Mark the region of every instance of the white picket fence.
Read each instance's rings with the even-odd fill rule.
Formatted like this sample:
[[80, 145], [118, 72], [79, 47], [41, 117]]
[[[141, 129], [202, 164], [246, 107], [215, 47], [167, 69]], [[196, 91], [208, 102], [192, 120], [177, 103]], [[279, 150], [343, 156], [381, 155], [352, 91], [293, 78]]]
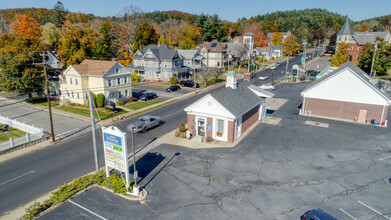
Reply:
[[43, 130], [42, 128], [38, 128], [33, 125], [29, 125], [24, 122], [20, 122], [14, 119], [11, 119], [7, 117], [4, 117], [0, 115], [0, 123], [3, 124], [7, 124], [11, 127], [13, 127], [26, 132], [32, 134], [36, 136], [43, 137]]
[[38, 140], [43, 138], [43, 137], [31, 134], [26, 133], [26, 135], [25, 137], [21, 137], [14, 139], [10, 139], [9, 141], [5, 141], [0, 143], [0, 152], [25, 144], [30, 142]]

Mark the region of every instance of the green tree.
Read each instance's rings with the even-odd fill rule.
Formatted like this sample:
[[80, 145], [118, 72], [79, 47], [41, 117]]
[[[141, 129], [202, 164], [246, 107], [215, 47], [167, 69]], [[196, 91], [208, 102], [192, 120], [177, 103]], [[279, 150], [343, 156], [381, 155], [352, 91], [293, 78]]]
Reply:
[[228, 23], [225, 22], [220, 20], [220, 18], [216, 14], [212, 16], [208, 15], [201, 14], [196, 21], [196, 25], [201, 28], [202, 28], [201, 33], [203, 42], [204, 41], [213, 41], [211, 40], [225, 41], [227, 40], [228, 32]]
[[47, 45], [54, 49], [55, 48], [58, 46], [58, 42], [60, 38], [60, 33], [59, 31], [53, 23], [48, 22], [48, 23], [45, 24], [42, 29], [43, 29], [42, 34], [43, 42]]
[[103, 107], [104, 105], [105, 98], [104, 94], [101, 93], [97, 95], [96, 98], [96, 106], [99, 107]]
[[372, 62], [373, 55], [374, 49], [374, 45], [369, 43], [366, 43], [362, 48], [358, 57], [358, 67], [367, 73], [370, 73]]
[[141, 78], [141, 76], [137, 75], [136, 72], [133, 72], [131, 75], [131, 81], [134, 82], [139, 82]]
[[55, 14], [52, 20], [53, 20], [53, 22], [57, 27], [61, 27], [66, 19], [66, 14], [67, 16], [68, 12], [65, 8], [62, 2], [60, 1], [58, 1], [54, 7], [53, 9], [55, 10]]
[[340, 66], [344, 63], [350, 60], [350, 58], [347, 52], [347, 50], [350, 46], [347, 44], [343, 42], [338, 44], [338, 50], [337, 50], [335, 55], [332, 57], [331, 62], [331, 66]]
[[275, 32], [273, 35], [272, 39], [271, 40], [271, 45], [279, 45], [279, 46], [283, 45], [283, 43], [284, 39], [282, 34], [278, 32]]
[[27, 35], [21, 34], [0, 34], [0, 68], [2, 72], [0, 80], [0, 86], [1, 90], [13, 92], [24, 92], [28, 94], [30, 99], [32, 96], [32, 92], [38, 89], [42, 89], [43, 77], [42, 70], [42, 66], [32, 64], [42, 62], [40, 54], [44, 48], [39, 38], [32, 38]]
[[133, 53], [134, 53], [138, 50], [140, 46], [143, 48], [151, 44], [157, 44], [158, 40], [159, 40], [159, 36], [156, 32], [153, 26], [148, 24], [143, 24], [137, 31], [135, 37], [135, 39], [133, 45]]

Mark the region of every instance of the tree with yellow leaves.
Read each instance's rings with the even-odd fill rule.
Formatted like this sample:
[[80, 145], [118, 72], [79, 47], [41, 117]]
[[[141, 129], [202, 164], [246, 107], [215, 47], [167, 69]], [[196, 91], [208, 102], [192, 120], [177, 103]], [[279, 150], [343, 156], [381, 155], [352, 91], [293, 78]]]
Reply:
[[273, 35], [272, 39], [271, 40], [271, 45], [276, 45], [280, 46], [284, 44], [283, 43], [284, 39], [282, 34], [278, 32], [275, 32]]
[[342, 42], [338, 44], [338, 49], [337, 51], [331, 60], [331, 66], [340, 66], [344, 63], [350, 60], [350, 58], [348, 54], [347, 49], [351, 46], [343, 42]]
[[285, 54], [291, 55], [297, 52], [300, 48], [300, 44], [295, 36], [291, 35], [286, 38], [283, 43], [283, 50]]

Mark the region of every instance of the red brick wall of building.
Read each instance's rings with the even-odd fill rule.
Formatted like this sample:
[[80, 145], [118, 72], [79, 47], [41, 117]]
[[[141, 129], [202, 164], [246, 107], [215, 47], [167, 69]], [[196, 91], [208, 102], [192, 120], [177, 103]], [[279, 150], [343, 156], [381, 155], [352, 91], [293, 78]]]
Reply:
[[194, 137], [196, 134], [196, 128], [195, 115], [189, 114], [187, 114], [187, 127], [188, 131], [190, 131], [192, 137]]
[[242, 116], [242, 134], [253, 124], [257, 121], [259, 117], [258, 112], [260, 106], [258, 105], [254, 107], [254, 108], [250, 110]]
[[348, 49], [348, 55], [352, 56], [351, 57], [351, 61], [353, 62], [356, 62], [357, 60], [358, 54], [359, 56], [360, 51], [362, 48], [359, 49], [359, 45], [355, 43], [349, 43], [347, 44], [351, 47], [349, 48]]
[[234, 141], [235, 135], [235, 121], [228, 121], [228, 132], [227, 141], [231, 143], [235, 142]]
[[[360, 109], [364, 109], [368, 110], [367, 115], [367, 121], [374, 119], [380, 123], [383, 111], [383, 106], [379, 105], [375, 105], [356, 103], [327, 100], [308, 98], [303, 99], [304, 105], [302, 109], [302, 113], [307, 113], [308, 110], [311, 111], [311, 115], [318, 116], [328, 117], [333, 118], [338, 118], [348, 120], [353, 120], [359, 116]], [[384, 122], [386, 119], [388, 110], [388, 106], [385, 106], [383, 120]]]
[[206, 137], [212, 137], [212, 134], [213, 130], [214, 129], [210, 130], [207, 129], [208, 125], [211, 125], [212, 127], [213, 128], [213, 118], [208, 117], [207, 119], [207, 123], [205, 128], [206, 130]]

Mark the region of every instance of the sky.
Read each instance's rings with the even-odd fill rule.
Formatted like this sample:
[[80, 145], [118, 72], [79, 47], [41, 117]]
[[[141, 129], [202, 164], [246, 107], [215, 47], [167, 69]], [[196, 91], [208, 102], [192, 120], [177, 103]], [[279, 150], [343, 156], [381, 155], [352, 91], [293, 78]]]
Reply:
[[[241, 0], [196, 0], [194, 1], [182, 0], [94, 0], [61, 0], [65, 8], [72, 12], [92, 13], [97, 16], [115, 16], [124, 8], [131, 5], [141, 8], [144, 12], [176, 10], [193, 14], [217, 14], [222, 19], [230, 21], [235, 21], [239, 18], [255, 16], [259, 14], [264, 14], [274, 12], [279, 10], [281, 11], [297, 9], [296, 10], [311, 8], [320, 8], [347, 16], [354, 21], [358, 21], [379, 16], [391, 14], [391, 0], [333, 0]], [[57, 0], [0, 0], [0, 9], [15, 8], [52, 8], [56, 4]]]

